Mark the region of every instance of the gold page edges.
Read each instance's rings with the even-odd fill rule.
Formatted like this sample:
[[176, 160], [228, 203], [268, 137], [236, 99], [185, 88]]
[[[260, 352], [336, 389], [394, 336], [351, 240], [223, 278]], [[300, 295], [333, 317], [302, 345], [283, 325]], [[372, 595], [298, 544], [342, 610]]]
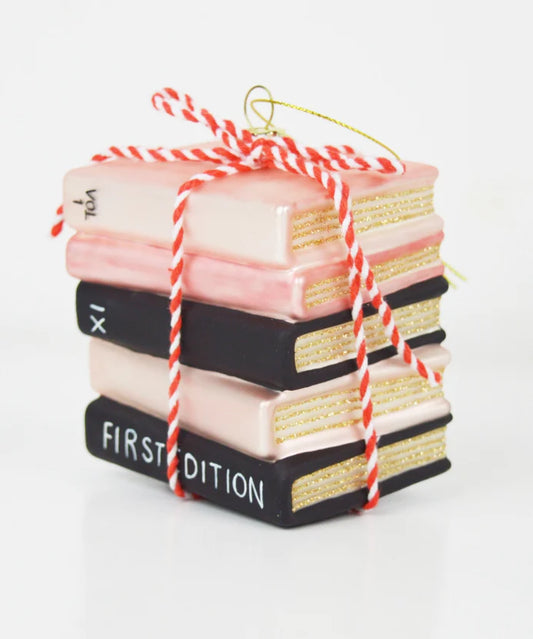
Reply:
[[[358, 388], [354, 386], [311, 397], [301, 401], [278, 405], [274, 413], [274, 436], [276, 444], [330, 430], [352, 427], [361, 421], [361, 408]], [[413, 375], [372, 383], [372, 398], [374, 407], [373, 416], [377, 417], [406, 409], [444, 396], [442, 386], [431, 387], [426, 379]]]
[[[348, 322], [302, 335], [297, 338], [295, 344], [295, 366], [297, 372], [320, 368], [338, 362], [355, 357], [355, 340], [353, 332], [353, 322]], [[440, 298], [434, 298], [398, 308], [393, 309], [393, 316], [402, 335], [407, 339], [437, 330], [439, 326]], [[389, 340], [385, 332], [381, 319], [377, 313], [366, 317], [364, 321], [364, 327], [368, 353], [389, 345]]]
[[[352, 210], [354, 218], [354, 231], [359, 234], [433, 213], [433, 186], [425, 186], [420, 188], [362, 198], [353, 201]], [[295, 215], [292, 224], [292, 250], [296, 251], [338, 241], [341, 237], [337, 210], [330, 209], [306, 211]]]
[[[303, 476], [294, 481], [292, 488], [292, 512], [297, 511], [323, 501], [362, 489], [366, 484], [366, 457], [362, 454]], [[446, 452], [446, 426], [379, 448], [378, 454], [379, 479], [382, 480], [445, 458]]]
[[[424, 268], [434, 264], [440, 260], [440, 244], [434, 244], [373, 266], [372, 270], [377, 281], [381, 282], [403, 274]], [[306, 308], [310, 309], [328, 302], [349, 296], [348, 274], [342, 274], [315, 282], [306, 288], [304, 294], [304, 301]]]

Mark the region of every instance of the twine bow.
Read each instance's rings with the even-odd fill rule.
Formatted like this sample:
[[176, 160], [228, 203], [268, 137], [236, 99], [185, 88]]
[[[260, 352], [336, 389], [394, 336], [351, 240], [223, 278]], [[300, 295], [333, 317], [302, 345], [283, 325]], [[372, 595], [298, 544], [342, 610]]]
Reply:
[[[377, 309], [388, 338], [404, 361], [433, 386], [441, 382], [440, 374], [433, 371], [416, 357], [397, 329], [391, 310], [378, 288], [368, 262], [355, 236], [349, 186], [342, 180], [339, 171], [352, 169], [386, 174], [403, 173], [406, 167], [397, 159], [360, 154], [348, 145], [315, 148], [302, 145], [289, 137], [254, 135], [248, 130], [238, 129], [232, 121], [216, 119], [207, 109], [197, 109], [189, 95], [181, 95], [171, 88], [165, 88], [152, 96], [152, 106], [172, 116], [180, 115], [189, 121], [207, 126], [221, 145], [210, 148], [174, 149], [133, 146], [121, 147], [112, 146], [103, 154], [94, 155], [93, 161], [102, 162], [123, 158], [147, 162], [208, 161], [216, 166], [192, 177], [180, 186], [177, 193], [173, 215], [170, 310], [171, 320], [169, 359], [169, 406], [167, 448], [167, 474], [170, 487], [178, 496], [183, 497], [184, 492], [179, 480], [178, 438], [179, 434], [180, 380], [179, 356], [181, 352], [183, 249], [183, 217], [188, 197], [192, 191], [211, 181], [227, 176], [268, 168], [274, 168], [313, 179], [323, 187], [337, 210], [343, 238], [347, 249], [347, 261], [357, 364], [360, 380], [359, 391], [362, 410], [367, 468], [367, 493], [366, 509], [373, 508], [379, 501], [377, 439], [372, 418], [372, 405], [363, 317], [362, 285], [368, 290], [372, 305]], [[51, 234], [58, 235], [63, 227], [63, 209], [61, 205]]]

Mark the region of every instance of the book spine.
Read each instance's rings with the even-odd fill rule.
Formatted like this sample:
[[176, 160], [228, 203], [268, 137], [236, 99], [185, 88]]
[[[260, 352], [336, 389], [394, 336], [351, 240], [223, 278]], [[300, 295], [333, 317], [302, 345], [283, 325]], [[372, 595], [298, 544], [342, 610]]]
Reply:
[[[275, 471], [275, 463], [254, 458], [182, 429], [179, 436], [180, 480], [185, 490], [225, 507], [274, 524], [283, 525], [290, 515], [290, 480], [280, 482]], [[85, 419], [86, 444], [90, 453], [98, 458], [166, 482], [166, 446], [167, 424], [163, 421], [101, 396], [87, 407]]]
[[[294, 360], [294, 345], [297, 335], [297, 325], [279, 320], [185, 300], [183, 304], [183, 337], [181, 362], [192, 367], [219, 372], [271, 388], [282, 389], [294, 387], [297, 377]], [[95, 284], [80, 282], [76, 296], [76, 308], [79, 328], [83, 333], [110, 341], [133, 350], [164, 358], [168, 357], [170, 315], [168, 298], [148, 293], [142, 293]]]
[[[172, 217], [178, 187], [195, 173], [194, 162], [184, 166], [158, 166], [155, 174], [152, 166], [130, 163], [112, 162], [73, 169], [65, 176], [63, 186], [63, 201], [65, 220], [74, 229], [88, 233], [107, 235], [171, 249]], [[232, 194], [220, 193], [215, 197], [201, 189], [194, 193], [194, 202], [187, 206], [186, 248], [188, 252], [220, 257], [238, 262], [287, 267], [295, 262], [288, 239], [290, 231], [289, 212], [283, 209], [277, 214], [273, 214], [272, 207], [257, 201], [253, 206]]]

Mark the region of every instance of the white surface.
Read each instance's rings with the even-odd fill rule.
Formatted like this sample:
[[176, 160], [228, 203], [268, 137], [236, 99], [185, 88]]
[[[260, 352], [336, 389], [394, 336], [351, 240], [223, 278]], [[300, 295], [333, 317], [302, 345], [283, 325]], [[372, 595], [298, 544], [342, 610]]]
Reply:
[[[506, 2], [269, 2], [262, 8], [250, 2], [207, 3], [98, 1], [86, 3], [52, 1], [11, 4], [0, 20], [0, 106], [3, 231], [2, 236], [2, 418], [0, 422], [0, 496], [3, 516], [0, 531], [0, 633], [2, 637], [179, 637], [531, 637], [532, 508], [531, 344], [531, 205], [528, 131], [531, 107], [525, 63], [531, 60], [529, 22], [518, 1]], [[174, 122], [150, 110], [150, 93], [166, 83], [191, 92], [198, 101], [223, 116], [239, 118], [244, 90], [262, 81], [280, 98], [323, 110], [374, 133], [407, 157], [440, 166], [437, 207], [446, 220], [445, 259], [469, 275], [469, 282], [447, 296], [442, 315], [454, 361], [446, 377], [446, 392], [455, 410], [449, 438], [452, 472], [383, 500], [377, 512], [290, 531], [279, 530], [218, 509], [206, 503], [179, 503], [158, 483], [91, 458], [84, 452], [82, 414], [91, 393], [88, 387], [86, 340], [76, 332], [73, 305], [74, 283], [64, 274], [62, 239], [55, 244], [44, 237], [59, 196], [62, 173], [112, 143], [178, 144], [206, 138], [195, 126]], [[280, 112], [279, 121], [301, 139], [314, 143], [315, 120]], [[345, 140], [344, 133], [326, 128], [322, 139]]]

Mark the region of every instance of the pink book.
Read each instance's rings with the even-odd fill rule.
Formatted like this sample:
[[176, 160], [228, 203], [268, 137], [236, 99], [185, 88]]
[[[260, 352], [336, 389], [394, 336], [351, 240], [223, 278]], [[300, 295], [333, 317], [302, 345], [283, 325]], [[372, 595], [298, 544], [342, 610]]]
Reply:
[[[271, 169], [241, 174], [213, 181], [194, 191], [188, 201], [185, 220], [185, 248], [187, 252], [239, 262], [285, 269], [304, 264], [343, 259], [346, 253], [338, 222], [338, 215], [323, 189], [310, 179]], [[167, 248], [171, 246], [172, 213], [178, 187], [194, 174], [213, 166], [198, 162], [145, 163], [131, 160], [117, 160], [71, 170], [65, 177], [63, 202], [66, 222], [76, 230]], [[433, 213], [433, 185], [438, 173], [434, 167], [408, 162], [405, 175], [386, 175], [348, 171], [341, 174], [351, 188], [355, 231], [368, 252], [376, 252], [375, 238], [384, 229], [390, 229], [397, 244], [406, 244], [410, 223]]]
[[[195, 254], [187, 254], [184, 265], [184, 295], [190, 299], [292, 321], [308, 320], [340, 311], [350, 307], [347, 273], [344, 259], [329, 260], [296, 266], [289, 269], [276, 269], [237, 263]], [[169, 270], [171, 259], [170, 249], [129, 241], [78, 232], [69, 242], [67, 250], [67, 268], [70, 274], [81, 280], [131, 289], [149, 291], [167, 295], [170, 291]], [[443, 274], [444, 268], [439, 256], [440, 244], [443, 238], [441, 218], [435, 214], [409, 222], [409, 232], [404, 235], [405, 244], [397, 245], [390, 231], [382, 231], [368, 257], [382, 291], [386, 295]], [[363, 296], [368, 300], [366, 289]]]
[[[265, 459], [278, 459], [297, 454], [358, 441], [364, 437], [358, 393], [359, 375], [354, 373], [297, 390], [274, 390], [219, 373], [182, 366], [181, 422], [184, 428], [253, 456]], [[99, 339], [92, 339], [90, 353], [91, 385], [96, 392], [111, 399], [162, 419], [166, 419], [168, 408], [168, 366], [164, 359], [136, 352]], [[433, 388], [396, 356], [372, 365], [370, 369], [373, 397], [375, 427], [380, 435], [447, 415], [450, 408], [441, 386]], [[428, 345], [416, 349], [415, 353], [437, 370], [443, 370], [449, 363], [449, 353], [439, 345]]]

